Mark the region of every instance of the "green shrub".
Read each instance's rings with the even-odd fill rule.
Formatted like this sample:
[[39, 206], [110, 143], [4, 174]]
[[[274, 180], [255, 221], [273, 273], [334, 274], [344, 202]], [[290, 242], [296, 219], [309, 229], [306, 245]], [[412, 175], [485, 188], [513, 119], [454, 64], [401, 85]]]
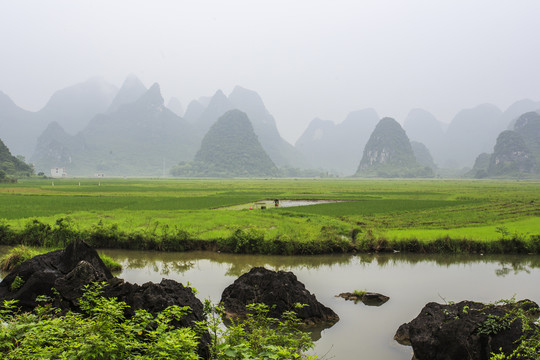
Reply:
[[316, 359], [316, 356], [306, 356], [303, 352], [313, 347], [313, 343], [308, 334], [299, 329], [300, 321], [293, 312], [285, 312], [281, 319], [268, 318], [268, 306], [261, 304], [250, 304], [248, 318], [225, 327], [222, 322], [223, 309], [206, 301], [204, 306], [208, 321], [195, 324], [193, 328], [175, 327], [172, 322], [179, 320], [191, 310], [187, 307], [171, 306], [154, 316], [145, 310], [136, 310], [134, 316], [129, 319], [125, 317], [126, 304], [115, 299], [100, 296], [105, 283], [86, 285], [79, 301], [82, 313], [72, 312], [59, 316], [59, 311], [46, 302], [29, 313], [17, 313], [16, 301], [5, 301], [0, 309], [1, 328], [0, 335], [0, 356], [4, 359], [173, 359], [193, 360], [200, 359], [197, 350], [201, 332], [209, 332], [211, 336], [211, 359], [265, 359], [269, 360]]
[[190, 328], [178, 328], [171, 325], [171, 321], [181, 318], [189, 309], [173, 305], [155, 316], [144, 310], [137, 310], [135, 316], [130, 319], [125, 318], [124, 311], [128, 305], [113, 298], [106, 298], [99, 296], [104, 285], [94, 284], [85, 287], [85, 291], [80, 300], [80, 307], [84, 314], [71, 312], [59, 317], [55, 315], [56, 311], [49, 305], [40, 306], [32, 313], [15, 313], [13, 302], [4, 302], [4, 308], [0, 313], [2, 319], [6, 322], [0, 334], [0, 353], [4, 359], [170, 359], [200, 359], [196, 352], [198, 343], [196, 333]]
[[24, 281], [21, 277], [17, 276], [16, 276], [10, 286], [10, 291], [13, 292], [17, 291], [19, 289], [24, 285]]
[[[221, 323], [224, 311], [222, 307], [213, 305], [207, 300], [204, 305], [208, 320], [206, 329], [210, 332], [212, 340], [211, 359], [265, 359], [269, 360], [312, 359], [317, 359], [317, 356], [307, 356], [304, 352], [312, 348], [314, 344], [308, 333], [301, 330], [301, 321], [293, 311], [285, 312], [280, 319], [268, 317], [269, 307], [264, 304], [253, 304], [247, 305], [248, 314], [246, 319], [234, 320], [228, 327], [224, 328]], [[296, 305], [300, 308], [304, 305]]]

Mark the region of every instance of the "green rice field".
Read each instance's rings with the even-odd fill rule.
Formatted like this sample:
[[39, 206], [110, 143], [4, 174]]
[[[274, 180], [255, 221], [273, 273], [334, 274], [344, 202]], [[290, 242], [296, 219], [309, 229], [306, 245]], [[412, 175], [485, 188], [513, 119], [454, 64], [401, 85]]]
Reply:
[[[21, 180], [16, 184], [0, 184], [0, 243], [6, 244], [35, 241], [30, 236], [41, 238], [43, 242], [59, 242], [62, 237], [78, 236], [105, 247], [145, 248], [158, 250], [204, 248], [238, 252], [307, 253], [383, 250], [437, 251], [429, 248], [430, 244], [443, 241], [459, 241], [461, 250], [490, 251], [481, 244], [499, 241], [521, 241], [525, 252], [536, 252], [536, 241], [540, 250], [540, 181], [444, 180], [277, 179], [236, 179], [220, 180], [198, 179], [42, 179], [38, 180]], [[256, 208], [255, 203], [269, 199], [340, 200], [336, 202], [305, 206]]]

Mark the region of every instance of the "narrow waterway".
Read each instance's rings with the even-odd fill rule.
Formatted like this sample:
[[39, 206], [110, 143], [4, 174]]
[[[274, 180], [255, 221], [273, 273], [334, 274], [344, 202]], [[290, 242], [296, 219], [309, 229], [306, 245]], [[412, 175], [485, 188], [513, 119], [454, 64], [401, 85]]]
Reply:
[[[110, 250], [103, 250], [106, 254], [122, 262], [124, 269], [118, 276], [128, 281], [141, 284], [148, 281], [160, 282], [162, 278], [171, 278], [183, 283], [189, 283], [198, 290], [199, 299], [209, 298], [215, 302], [219, 301], [224, 288], [253, 266], [264, 266], [270, 269], [292, 271], [324, 305], [331, 307], [342, 319], [332, 327], [322, 331], [313, 352], [319, 354], [321, 359], [411, 360], [413, 349], [397, 344], [392, 338], [399, 325], [413, 319], [427, 302], [433, 301], [441, 303], [466, 299], [485, 302], [492, 302], [514, 296], [518, 299], [528, 298], [540, 303], [540, 256], [472, 256], [439, 255], [435, 256], [396, 254], [366, 255], [289, 256], [269, 256], [235, 255], [204, 252], [168, 253]], [[379, 292], [390, 297], [390, 301], [379, 307], [372, 307], [335, 297], [340, 292], [363, 290]]]

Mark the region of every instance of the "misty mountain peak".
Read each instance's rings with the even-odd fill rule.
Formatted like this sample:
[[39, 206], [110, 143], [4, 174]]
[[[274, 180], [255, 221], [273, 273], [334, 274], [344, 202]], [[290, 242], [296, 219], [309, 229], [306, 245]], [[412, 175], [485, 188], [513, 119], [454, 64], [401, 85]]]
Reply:
[[[217, 90], [210, 100], [205, 110], [206, 113], [212, 113], [216, 118], [222, 115], [227, 111], [233, 108], [228, 99], [222, 90]], [[212, 124], [215, 120], [217, 119], [213, 119]]]
[[0, 92], [0, 111], [4, 109], [5, 108], [10, 108], [15, 107], [17, 106], [10, 97], [1, 91]]
[[410, 142], [405, 132], [398, 122], [392, 118], [386, 117], [379, 121], [368, 141], [364, 149], [363, 155], [356, 176], [399, 177], [433, 176], [433, 171], [429, 168], [425, 168], [420, 165], [416, 159]]
[[196, 100], [192, 100], [188, 105], [188, 106], [184, 114], [184, 119], [190, 122], [193, 122], [197, 120], [205, 110], [205, 107], [200, 101]]
[[533, 173], [536, 169], [536, 162], [534, 157], [521, 135], [515, 131], [505, 130], [498, 136], [494, 151], [490, 159], [490, 163], [488, 169], [488, 174], [492, 176], [509, 175], [514, 175], [518, 173]]
[[213, 174], [207, 174], [214, 177], [216, 173], [227, 176], [270, 176], [274, 173], [276, 169], [275, 165], [264, 150], [257, 137], [254, 131], [250, 120], [244, 112], [235, 109], [227, 112], [220, 117], [212, 126], [201, 142], [201, 147], [195, 157], [195, 161], [205, 164], [207, 170], [212, 169]]
[[50, 99], [44, 108], [38, 112], [40, 118], [43, 123], [48, 123], [52, 121], [58, 121], [67, 132], [73, 134], [83, 129], [94, 116], [98, 114], [103, 113], [109, 108], [118, 90], [116, 87], [107, 83], [102, 78], [93, 78], [84, 82], [70, 86], [55, 92]]
[[137, 100], [137, 104], [150, 108], [160, 108], [164, 106], [164, 100], [161, 94], [160, 87], [158, 83], [154, 83], [146, 92], [146, 93]]
[[368, 122], [373, 124], [373, 128], [375, 126], [379, 119], [377, 112], [372, 108], [363, 109], [354, 111], [349, 113], [343, 122], [345, 124], [355, 122]]
[[537, 114], [539, 113], [532, 111], [534, 112], [528, 112], [521, 115], [517, 120], [513, 128], [517, 131], [521, 130], [527, 127], [530, 127], [535, 125], [538, 127], [540, 123], [540, 114]]
[[115, 111], [119, 109], [122, 105], [135, 102], [138, 99], [148, 90], [141, 81], [134, 75], [132, 74], [127, 76], [122, 85], [120, 89], [113, 100], [107, 112], [110, 113]]
[[226, 96], [220, 88], [219, 90], [217, 90], [210, 100], [209, 104], [208, 102], [208, 107], [214, 107], [221, 106], [221, 104], [228, 103], [228, 100]]
[[182, 117], [184, 113], [182, 104], [181, 103], [179, 99], [175, 97], [171, 97], [167, 105], [167, 107], [177, 115], [181, 117]]
[[252, 90], [247, 89], [237, 85], [233, 90], [229, 96], [229, 101], [236, 105], [249, 105], [250, 108], [263, 108], [265, 107], [261, 97], [258, 93]]

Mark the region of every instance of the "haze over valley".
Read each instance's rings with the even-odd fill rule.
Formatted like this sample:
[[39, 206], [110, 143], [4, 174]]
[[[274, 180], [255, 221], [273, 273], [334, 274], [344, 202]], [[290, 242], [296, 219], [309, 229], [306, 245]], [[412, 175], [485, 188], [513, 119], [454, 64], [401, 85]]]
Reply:
[[[237, 85], [228, 96], [218, 89], [211, 97], [202, 97], [189, 103], [184, 114], [181, 102], [173, 97], [168, 102], [175, 111], [166, 106], [158, 83], [147, 87], [134, 75], [129, 75], [119, 87], [96, 78], [56, 91], [43, 109], [33, 112], [20, 108], [5, 94], [0, 95], [0, 129], [3, 140], [12, 153], [28, 159], [38, 173], [49, 174], [52, 168], [62, 168], [69, 176], [171, 176], [238, 176], [242, 177], [273, 176], [326, 176], [405, 177], [464, 176], [477, 177], [498, 176], [536, 176], [540, 138], [538, 129], [540, 102], [524, 99], [503, 110], [490, 103], [459, 111], [448, 125], [436, 119], [434, 115], [423, 109], [412, 109], [405, 119], [381, 118], [373, 107], [351, 111], [343, 121], [338, 123], [314, 118], [293, 146], [281, 137], [274, 118], [257, 92]], [[525, 151], [528, 165], [509, 171], [487, 172], [487, 168], [475, 163], [476, 158], [493, 152], [500, 133], [517, 128], [511, 142], [523, 142], [521, 152]], [[204, 152], [206, 161], [217, 159], [226, 153], [230, 162], [227, 169], [215, 171], [200, 163]], [[212, 130], [226, 114], [233, 110], [243, 119], [241, 123], [222, 123], [220, 131]], [[231, 153], [226, 151], [233, 145], [238, 147]], [[510, 157], [505, 162], [523, 161]], [[210, 144], [215, 150], [205, 152]], [[530, 130], [522, 130], [526, 123]], [[523, 115], [528, 119], [519, 121]], [[246, 166], [246, 161], [254, 166]]]
[[[0, 138], [13, 155], [20, 155], [39, 172], [49, 175], [52, 168], [60, 168], [69, 176], [170, 176], [172, 171], [179, 176], [203, 176], [214, 172], [194, 159], [210, 129], [227, 111], [238, 110], [245, 114], [262, 149], [276, 167], [273, 176], [345, 176], [536, 177], [537, 171], [536, 138], [514, 127], [521, 115], [540, 110], [539, 48], [533, 35], [540, 32], [535, 16], [540, 10], [537, 1], [458, 1], [433, 4], [418, 0], [365, 2], [335, 1], [255, 3], [241, 0], [226, 3], [206, 0], [188, 4], [165, 0], [159, 3], [119, 1], [112, 3], [98, 0], [86, 5], [56, 0], [46, 3], [35, 1], [21, 3], [3, 2], [0, 6], [0, 38], [4, 47], [0, 68]], [[370, 142], [384, 147], [367, 149], [380, 163], [397, 161], [379, 154], [414, 153], [414, 159], [401, 169], [389, 172], [377, 165], [368, 172], [363, 161], [368, 142], [382, 118], [392, 118], [404, 131], [406, 139], [389, 130], [387, 142]], [[487, 158], [502, 149], [496, 147], [500, 134], [507, 130], [518, 132], [499, 140], [513, 144], [518, 153], [496, 158], [507, 164], [502, 171], [486, 168]], [[240, 165], [224, 173], [257, 176]], [[236, 151], [232, 158], [240, 159], [246, 154]], [[213, 140], [227, 142], [223, 133]], [[243, 129], [243, 140], [251, 130]], [[255, 150], [249, 144], [242, 151]]]

